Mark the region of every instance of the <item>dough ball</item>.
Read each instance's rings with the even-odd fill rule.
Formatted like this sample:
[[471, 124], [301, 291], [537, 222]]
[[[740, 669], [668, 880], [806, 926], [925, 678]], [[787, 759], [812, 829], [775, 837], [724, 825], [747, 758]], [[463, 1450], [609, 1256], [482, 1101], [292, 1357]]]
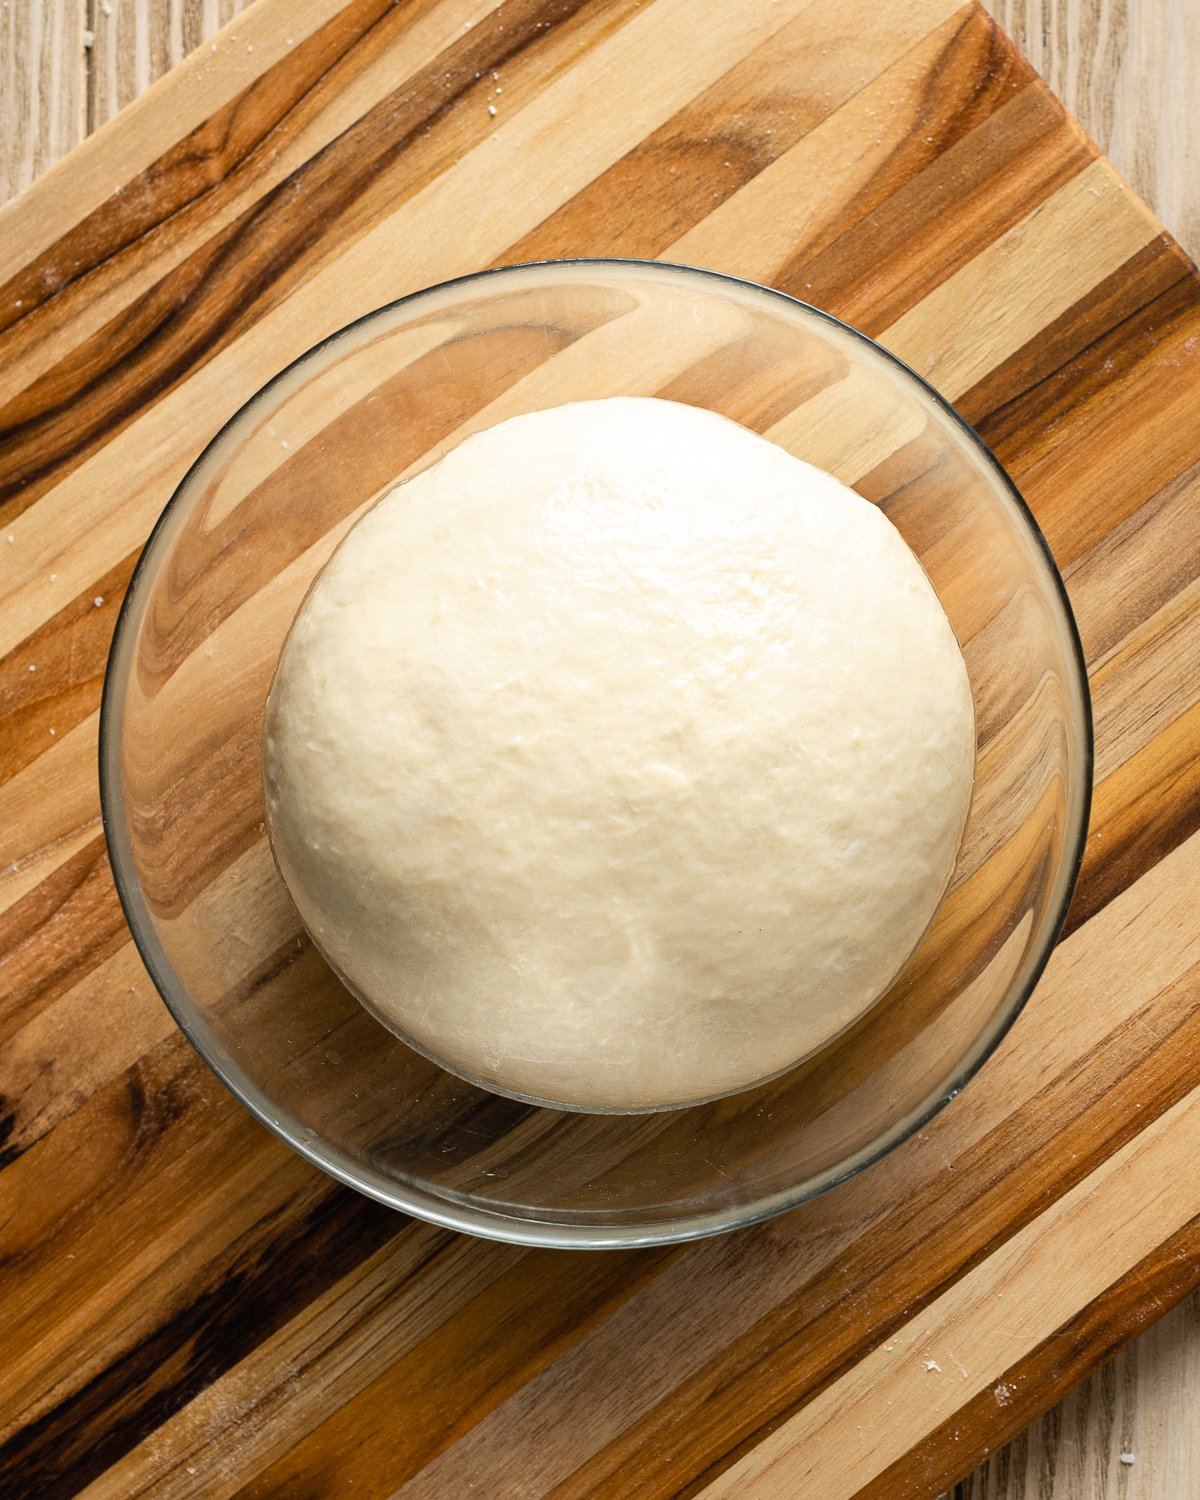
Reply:
[[676, 1106], [743, 1088], [788, 1068], [846, 1028], [888, 988], [929, 924], [952, 869], [972, 790], [974, 750], [973, 702], [962, 654], [928, 578], [884, 514], [826, 473], [714, 413], [658, 399], [612, 398], [517, 416], [473, 437], [385, 497], [348, 534], [306, 597], [282, 654], [268, 704], [264, 764], [267, 824], [279, 868], [317, 945], [387, 1024], [445, 1066], [505, 1092], [590, 1109]]

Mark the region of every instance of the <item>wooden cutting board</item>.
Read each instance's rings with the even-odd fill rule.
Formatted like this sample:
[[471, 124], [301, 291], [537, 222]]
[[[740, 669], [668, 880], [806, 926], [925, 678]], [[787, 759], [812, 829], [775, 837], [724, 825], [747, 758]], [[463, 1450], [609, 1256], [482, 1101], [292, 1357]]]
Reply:
[[[1188, 262], [977, 8], [939, 0], [264, 0], [0, 214], [0, 1375], [0, 1494], [15, 1496], [415, 1496], [419, 1497], [934, 1496], [1200, 1280], [1200, 281]], [[854, 1181], [772, 1223], [685, 1249], [577, 1254], [484, 1244], [409, 1222], [326, 1179], [251, 1121], [196, 1060], [158, 1000], [123, 927], [100, 836], [95, 765], [100, 679], [119, 600], [152, 522], [202, 444], [263, 380], [326, 333], [401, 292], [492, 263], [598, 253], [670, 257], [752, 276], [819, 303], [873, 334], [931, 378], [980, 429], [1025, 492], [1066, 575], [1089, 661], [1097, 724], [1097, 791], [1087, 861], [1063, 942], [1011, 1037], [966, 1091], [915, 1139]]]

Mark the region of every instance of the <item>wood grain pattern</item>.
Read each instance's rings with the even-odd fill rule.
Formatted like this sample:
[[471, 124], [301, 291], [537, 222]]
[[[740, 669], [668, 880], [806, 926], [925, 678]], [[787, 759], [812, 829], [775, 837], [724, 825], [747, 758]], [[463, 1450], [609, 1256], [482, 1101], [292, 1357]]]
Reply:
[[1189, 80], [1200, 52], [1200, 8], [1171, 0], [986, 0], [989, 11], [1120, 170], [1152, 206], [1192, 257], [1200, 257], [1200, 187], [1196, 177], [1200, 158], [1200, 123], [1189, 103]]
[[10, 198], [82, 140], [87, 130], [86, 0], [9, 0], [0, 7], [0, 118], [6, 127], [0, 135], [0, 204]]
[[6, 0], [0, 8], [0, 117], [6, 127], [0, 142], [0, 203], [16, 195], [84, 138], [247, 7], [249, 0]]
[[[1136, 1500], [1157, 1500], [1164, 1496], [1189, 1497], [1195, 1493], [1199, 1461], [1193, 1400], [1200, 1374], [1197, 1300], [1194, 1294], [1173, 1309], [956, 1489], [962, 1500], [1073, 1500], [1077, 1496], [1121, 1496]], [[1179, 1245], [1180, 1253], [1194, 1253], [1189, 1246]]]
[[[989, 11], [1193, 257], [1200, 256], [1200, 201], [1196, 164], [1200, 157], [1200, 123], [1182, 98], [1183, 83], [1200, 60], [1200, 14], [1195, 7], [1142, 0], [985, 0]], [[956, 1492], [956, 1500], [1156, 1500], [1159, 1495], [1200, 1495], [1200, 1292], [1186, 1300], [984, 1466]]]
[[[7, 1365], [0, 1383], [0, 1473], [12, 1494], [284, 1494], [404, 1488], [416, 1494], [664, 1494], [795, 1492], [825, 1407], [846, 1431], [821, 1470], [823, 1493], [927, 1494], [956, 1478], [1195, 1279], [1197, 1199], [1175, 1166], [1194, 1155], [1197, 827], [1194, 611], [1197, 287], [1185, 264], [1073, 133], [1002, 41], [970, 10], [924, 2], [834, 17], [818, 5], [750, 6], [735, 26], [708, 4], [328, 4], [266, 1], [241, 21], [218, 70], [202, 55], [3, 219], [4, 420], [0, 630], [5, 752], [0, 800], [5, 1146]], [[402, 288], [492, 260], [603, 249], [668, 254], [759, 276], [847, 313], [931, 372], [1002, 452], [1066, 565], [1093, 674], [1101, 738], [1097, 818], [1071, 930], [1025, 1018], [985, 1073], [926, 1133], [866, 1176], [775, 1224], [683, 1252], [571, 1257], [477, 1244], [404, 1223], [334, 1186], [260, 1133], [198, 1066], [171, 1027], [123, 933], [97, 835], [93, 772], [98, 684], [114, 606], [146, 529], [190, 456], [240, 397], [316, 336]], [[504, 210], [450, 244], [436, 231], [502, 180]], [[612, 77], [628, 79], [634, 107], [612, 118]], [[289, 237], [287, 221], [308, 212], [322, 230]], [[492, 67], [505, 79], [496, 117], [487, 114]], [[656, 59], [669, 47], [676, 76], [663, 84]]]
[[88, 58], [87, 129], [92, 132], [143, 93], [153, 83], [245, 9], [250, 0], [156, 0], [151, 5], [144, 0], [89, 0], [89, 26], [94, 36]]

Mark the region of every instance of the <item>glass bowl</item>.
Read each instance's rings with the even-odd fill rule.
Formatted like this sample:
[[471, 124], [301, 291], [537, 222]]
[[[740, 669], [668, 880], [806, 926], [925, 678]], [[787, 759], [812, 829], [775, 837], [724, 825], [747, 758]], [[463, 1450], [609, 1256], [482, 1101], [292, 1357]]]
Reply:
[[[879, 346], [826, 314], [759, 285], [667, 263], [586, 260], [501, 268], [419, 292], [367, 316], [311, 349], [242, 407], [192, 466], [155, 528], [128, 588], [108, 666], [101, 717], [100, 773], [104, 821], [117, 887], [138, 948], [166, 1004], [203, 1059], [260, 1121], [320, 1168], [381, 1201], [441, 1225], [519, 1243], [588, 1247], [658, 1244], [724, 1231], [780, 1212], [848, 1177], [903, 1141], [964, 1086], [1012, 1024], [1042, 971], [1067, 909], [1084, 844], [1091, 779], [1090, 713], [1081, 650], [1063, 586], [1029, 511], [980, 439], [923, 381]], [[717, 410], [834, 473], [885, 509], [925, 566], [964, 648], [974, 694], [978, 740], [976, 791], [951, 887], [899, 982], [853, 1028], [787, 1074], [752, 1090], [689, 1109], [645, 1115], [582, 1114], [534, 1106], [471, 1086], [409, 1049], [351, 997], [306, 939], [266, 843], [259, 785], [264, 701], [280, 647], [307, 587], [347, 528], [383, 491], [472, 432], [518, 412], [613, 394], [659, 395]]]

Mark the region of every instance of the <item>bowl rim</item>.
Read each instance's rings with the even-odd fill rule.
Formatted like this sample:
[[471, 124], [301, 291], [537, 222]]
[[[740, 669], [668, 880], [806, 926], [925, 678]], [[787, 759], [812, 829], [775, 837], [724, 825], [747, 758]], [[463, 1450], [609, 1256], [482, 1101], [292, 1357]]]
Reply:
[[[154, 524], [139, 555], [121, 604], [106, 662], [99, 717], [98, 765], [101, 820], [117, 895], [136, 948], [165, 1006], [200, 1058], [249, 1113], [289, 1147], [338, 1181], [389, 1207], [439, 1227], [534, 1248], [629, 1249], [687, 1242], [761, 1222], [818, 1196], [861, 1173], [919, 1132], [975, 1077], [1012, 1028], [1040, 980], [1061, 935], [1082, 866], [1090, 818], [1094, 768], [1094, 726], [1085, 654], [1067, 590], [1046, 538], [1020, 491], [980, 434], [928, 380], [881, 343], [830, 312], [750, 278], [679, 262], [637, 257], [578, 256], [511, 263], [461, 275], [410, 292], [357, 317], [304, 350], [234, 410], [189, 465]], [[194, 481], [233, 430], [304, 364], [366, 326], [424, 301], [482, 284], [555, 269], [617, 272], [714, 282], [780, 304], [790, 315], [816, 319], [862, 343], [935, 404], [967, 438], [1023, 524], [1059, 608], [1076, 703], [1068, 696], [1067, 719], [1078, 741], [1078, 783], [1068, 801], [1064, 851], [1057, 874], [1059, 897], [1043, 918], [1041, 940], [1026, 963], [1026, 975], [989, 1031], [976, 1039], [948, 1081], [918, 1107], [844, 1161], [794, 1186], [748, 1204], [684, 1218], [625, 1225], [586, 1225], [517, 1217], [479, 1205], [454, 1202], [413, 1185], [367, 1179], [347, 1154], [326, 1142], [304, 1138], [277, 1117], [268, 1095], [231, 1059], [221, 1060], [205, 1041], [203, 1020], [155, 939], [120, 808], [123, 802], [118, 728], [122, 714], [127, 662], [157, 554]]]

